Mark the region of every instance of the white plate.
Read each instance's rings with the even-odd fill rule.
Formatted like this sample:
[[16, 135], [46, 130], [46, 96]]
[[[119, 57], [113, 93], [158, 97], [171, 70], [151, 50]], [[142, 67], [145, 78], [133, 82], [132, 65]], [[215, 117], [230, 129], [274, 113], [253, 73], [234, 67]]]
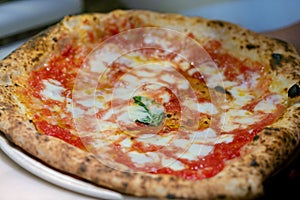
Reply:
[[53, 184], [72, 191], [89, 196], [103, 199], [107, 199], [116, 200], [123, 199], [123, 196], [119, 193], [90, 184], [59, 172], [52, 169], [44, 165], [21, 151], [10, 144], [6, 138], [0, 134], [0, 149], [9, 157], [15, 162], [22, 167], [28, 171], [42, 179], [43, 179]]

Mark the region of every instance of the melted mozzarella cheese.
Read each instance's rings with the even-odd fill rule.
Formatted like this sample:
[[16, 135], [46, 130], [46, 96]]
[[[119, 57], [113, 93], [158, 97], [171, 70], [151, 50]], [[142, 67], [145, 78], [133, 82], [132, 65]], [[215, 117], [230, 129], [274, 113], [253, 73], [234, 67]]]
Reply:
[[249, 90], [246, 84], [242, 84], [242, 85], [232, 87], [229, 91], [234, 98], [234, 104], [233, 102], [232, 107], [241, 107], [245, 105], [250, 102], [250, 101], [254, 99], [254, 96], [250, 94], [249, 95]]
[[216, 68], [218, 67], [213, 64], [215, 63], [207, 63], [200, 65], [198, 68], [201, 74], [204, 75], [206, 83], [209, 88], [213, 88], [220, 85], [224, 85], [222, 84], [225, 79], [224, 75], [223, 74], [220, 69]]
[[61, 84], [59, 81], [51, 79], [47, 79], [49, 80], [44, 80], [42, 81], [44, 85], [45, 88], [41, 91], [41, 95], [45, 98], [51, 100], [53, 100], [62, 102], [66, 99], [65, 98], [62, 93], [66, 90]]
[[282, 99], [283, 99], [281, 95], [273, 95], [271, 96], [266, 99], [261, 101], [255, 106], [254, 111], [261, 111], [267, 113], [271, 113], [275, 110], [277, 109], [277, 104], [281, 103]]
[[204, 103], [199, 103], [197, 104], [197, 108], [198, 112], [207, 114], [211, 115], [213, 114], [217, 114], [218, 112], [217, 108], [211, 103], [206, 102]]
[[161, 94], [160, 93], [159, 98], [162, 99], [162, 103], [168, 103], [170, 100], [170, 94], [167, 92], [165, 92]]
[[173, 83], [171, 84], [175, 83], [175, 81], [173, 77], [174, 76], [172, 76], [169, 74], [163, 74], [160, 78], [164, 81], [169, 83]]
[[142, 142], [146, 144], [151, 144], [161, 146], [167, 146], [171, 141], [174, 136], [173, 134], [165, 135], [149, 134], [141, 134], [137, 139], [137, 141]]
[[131, 151], [127, 153], [129, 154], [127, 155], [131, 158], [132, 162], [134, 162], [137, 167], [142, 167], [146, 164], [149, 163], [156, 163], [160, 161], [158, 154], [156, 153], [149, 152], [145, 153], [140, 153], [136, 151]]
[[224, 143], [229, 143], [233, 141], [234, 137], [234, 135], [232, 134], [221, 134], [221, 136], [220, 134], [215, 142], [215, 144]]
[[181, 162], [173, 158], [168, 158], [164, 155], [163, 154], [161, 161], [163, 167], [167, 167], [171, 169], [176, 171], [185, 169], [185, 165]]
[[131, 147], [133, 142], [132, 143], [132, 139], [131, 139], [128, 137], [126, 138], [120, 142], [121, 148], [122, 146], [122, 149], [126, 148], [130, 148]]
[[211, 145], [207, 145], [192, 143], [191, 145], [189, 140], [189, 146], [188, 148], [183, 150], [183, 152], [178, 152], [177, 155], [180, 158], [182, 158], [190, 160], [196, 160], [200, 157], [203, 157], [209, 154], [215, 148]]
[[276, 78], [272, 80], [272, 82], [269, 88], [271, 92], [281, 94], [285, 94], [287, 89], [294, 84], [294, 80], [292, 79], [288, 79], [284, 76], [279, 74], [276, 74]]
[[209, 128], [206, 129], [202, 131], [196, 131], [190, 134], [190, 138], [189, 142], [191, 143], [200, 144], [204, 144], [211, 145], [225, 142], [226, 143], [232, 142], [234, 138], [234, 135], [232, 134], [225, 134], [217, 135], [217, 134], [213, 129]]
[[220, 123], [221, 123], [220, 126], [223, 131], [228, 132], [238, 128], [245, 128], [249, 125], [253, 124], [261, 119], [260, 118], [260, 117], [246, 110], [231, 109], [222, 115]]

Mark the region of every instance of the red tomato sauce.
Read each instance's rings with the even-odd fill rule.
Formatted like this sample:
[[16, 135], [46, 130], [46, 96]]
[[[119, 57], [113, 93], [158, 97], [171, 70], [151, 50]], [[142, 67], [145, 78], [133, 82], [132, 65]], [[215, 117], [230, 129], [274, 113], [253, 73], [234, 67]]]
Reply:
[[84, 149], [85, 151], [85, 147], [83, 143], [82, 142], [80, 137], [72, 134], [71, 133], [68, 129], [60, 127], [61, 126], [55, 125], [49, 124], [49, 123], [43, 120], [44, 121], [35, 121], [35, 124], [38, 130], [47, 135], [52, 136], [53, 136], [62, 140], [81, 149]]
[[[271, 114], [266, 114], [264, 118], [259, 122], [244, 130], [235, 130], [231, 132], [235, 136], [232, 142], [215, 144], [213, 152], [204, 157], [200, 158], [196, 161], [191, 161], [186, 159], [176, 158], [187, 166], [184, 170], [175, 171], [166, 167], [151, 167], [150, 173], [161, 174], [170, 174], [193, 180], [207, 178], [214, 176], [224, 168], [226, 161], [240, 156], [240, 149], [246, 144], [252, 141], [255, 135], [265, 127], [275, 121], [282, 112], [284, 108], [279, 106], [276, 112]], [[30, 88], [26, 90], [29, 95], [24, 91], [20, 93], [23, 98], [30, 95], [40, 100], [48, 106], [53, 106], [58, 102], [48, 101], [44, 101], [40, 93], [43, 88], [42, 80], [47, 79], [53, 79], [58, 81], [66, 88], [68, 93], [72, 91], [77, 71], [81, 66], [83, 62], [83, 57], [79, 56], [80, 48], [68, 45], [62, 51], [59, 55], [54, 56], [49, 60], [48, 64], [42, 67], [38, 70], [33, 71], [29, 80]], [[256, 62], [242, 61], [226, 53], [221, 52], [222, 44], [217, 41], [210, 41], [204, 47], [220, 68], [224, 70], [224, 74], [228, 80], [235, 80], [240, 74], [244, 74], [247, 81], [247, 74], [254, 72], [264, 73], [265, 67], [261, 64]], [[32, 118], [38, 130], [44, 134], [56, 137], [84, 150], [86, 150], [81, 140], [78, 136], [72, 134], [68, 129], [74, 129], [73, 124], [63, 124], [55, 125], [49, 123], [41, 117]], [[117, 142], [114, 146], [115, 160], [135, 169], [146, 170], [135, 167], [131, 160], [120, 150], [121, 146]], [[146, 146], [139, 142], [133, 142], [132, 150], [140, 152], [153, 152], [159, 150], [161, 147], [153, 145]], [[168, 113], [177, 113], [180, 118], [180, 103], [177, 98], [172, 97], [170, 102], [164, 105]], [[50, 116], [51, 112], [47, 109], [35, 110], [34, 106], [28, 103], [27, 107], [31, 110], [32, 113], [39, 112], [38, 115]], [[203, 85], [203, 80], [201, 74], [196, 74], [192, 77], [193, 83], [196, 80]], [[115, 79], [125, 73], [116, 69], [112, 75]], [[111, 26], [109, 31], [112, 35], [119, 31], [117, 27]], [[250, 112], [257, 102], [245, 106]], [[207, 97], [198, 97], [203, 101], [208, 101]], [[98, 113], [99, 117], [103, 113]], [[267, 88], [266, 84], [263, 88]]]

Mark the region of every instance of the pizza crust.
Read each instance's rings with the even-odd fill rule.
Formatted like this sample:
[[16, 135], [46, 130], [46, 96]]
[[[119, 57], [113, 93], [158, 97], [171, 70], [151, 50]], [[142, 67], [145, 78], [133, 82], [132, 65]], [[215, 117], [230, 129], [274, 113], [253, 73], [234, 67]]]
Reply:
[[282, 117], [275, 123], [267, 127], [255, 137], [253, 141], [242, 149], [240, 158], [228, 161], [227, 166], [218, 174], [212, 178], [196, 181], [191, 181], [169, 175], [163, 175], [135, 172], [126, 168], [119, 170], [107, 166], [96, 158], [93, 154], [83, 151], [56, 138], [38, 133], [30, 119], [24, 114], [24, 110], [14, 94], [17, 87], [25, 87], [16, 81], [16, 77], [25, 76], [35, 67], [49, 56], [54, 49], [59, 48], [58, 38], [63, 34], [78, 30], [83, 20], [89, 20], [94, 28], [99, 28], [101, 21], [111, 17], [125, 18], [140, 26], [162, 26], [186, 33], [191, 32], [198, 38], [205, 40], [209, 38], [216, 38], [222, 41], [226, 49], [241, 58], [247, 57], [265, 63], [269, 63], [274, 71], [296, 82], [300, 81], [300, 59], [294, 47], [282, 41], [266, 37], [226, 22], [209, 20], [198, 17], [190, 18], [174, 14], [163, 14], [147, 11], [126, 11], [118, 10], [108, 14], [86, 14], [75, 16], [67, 16], [59, 23], [39, 34], [31, 39], [0, 62], [1, 71], [0, 80], [0, 129], [10, 141], [20, 147], [33, 156], [50, 166], [60, 171], [77, 176], [100, 186], [108, 188], [127, 194], [138, 196], [147, 196], [165, 198], [212, 199], [252, 199], [263, 195], [264, 190], [263, 183], [285, 163], [293, 153], [299, 143], [300, 117], [300, 104], [298, 96], [291, 98], [291, 104]]

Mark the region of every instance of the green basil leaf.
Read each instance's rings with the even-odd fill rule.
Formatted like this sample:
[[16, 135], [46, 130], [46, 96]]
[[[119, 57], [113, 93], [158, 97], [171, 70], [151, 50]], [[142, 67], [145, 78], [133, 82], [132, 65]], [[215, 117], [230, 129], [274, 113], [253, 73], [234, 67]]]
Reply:
[[162, 105], [156, 103], [153, 99], [146, 97], [139, 96], [135, 96], [133, 97], [134, 103], [140, 107], [136, 109], [132, 109], [135, 110], [132, 112], [139, 112], [134, 115], [136, 119], [134, 119], [136, 123], [137, 122], [142, 123], [151, 126], [159, 126], [163, 120], [165, 116], [165, 114], [164, 109]]

